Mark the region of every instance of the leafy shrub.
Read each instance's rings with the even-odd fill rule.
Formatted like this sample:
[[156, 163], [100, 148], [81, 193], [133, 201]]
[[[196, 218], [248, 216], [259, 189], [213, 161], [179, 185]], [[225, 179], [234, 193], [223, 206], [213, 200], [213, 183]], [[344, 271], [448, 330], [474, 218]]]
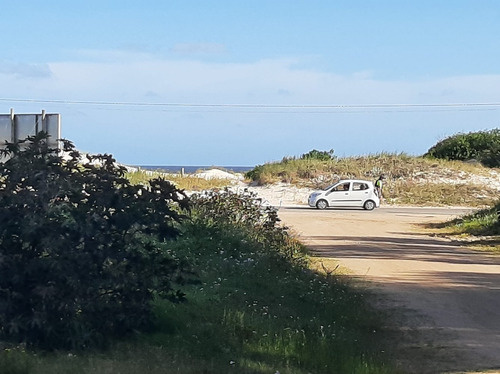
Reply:
[[245, 173], [245, 178], [256, 181], [257, 180], [259, 179], [264, 169], [265, 165], [257, 165], [251, 170]]
[[447, 138], [439, 142], [434, 146], [423, 156], [449, 160], [468, 160], [475, 159], [487, 166], [494, 167], [500, 166], [500, 129], [495, 129], [488, 131], [473, 132], [466, 134], [457, 134]]
[[[319, 151], [314, 149], [300, 156], [300, 158], [292, 157], [283, 157], [281, 161], [279, 162], [268, 163], [263, 165], [258, 165], [244, 175], [246, 178], [257, 182], [261, 185], [281, 181], [287, 183], [291, 183], [296, 177], [301, 178], [315, 178], [318, 168], [326, 168], [325, 161], [335, 161], [334, 150], [332, 149], [328, 151]], [[297, 174], [297, 168], [300, 168], [299, 172]], [[320, 163], [323, 165], [318, 165]]]
[[67, 157], [63, 158], [58, 151], [47, 146], [47, 134], [40, 133], [17, 144], [7, 143], [1, 154], [6, 161], [0, 163], [0, 339], [51, 349], [64, 348], [82, 348], [105, 343], [109, 338], [123, 335], [148, 326], [152, 317], [150, 301], [157, 295], [175, 298], [174, 283], [182, 280], [185, 264], [166, 251], [165, 240], [178, 236], [177, 222], [183, 220], [178, 207], [187, 208], [187, 199], [184, 193], [163, 179], [152, 179], [148, 185], [132, 185], [124, 176], [125, 168], [118, 166], [110, 155], [87, 156], [88, 162], [82, 164], [82, 156], [69, 141], [63, 140], [63, 149]]
[[300, 159], [310, 159], [323, 161], [327, 161], [335, 159], [334, 155], [334, 150], [332, 149], [328, 151], [319, 151], [315, 149], [312, 150], [305, 154], [301, 155]]
[[447, 222], [435, 225], [435, 227], [443, 228], [444, 227], [452, 229], [452, 234], [467, 234], [481, 236], [498, 236], [500, 233], [500, 224], [497, 211], [498, 213], [500, 210], [500, 201], [497, 201], [496, 204], [489, 208], [482, 209]]
[[192, 210], [191, 215], [193, 224], [199, 228], [205, 227], [211, 229], [220, 230], [228, 232], [234, 229], [244, 234], [248, 239], [260, 244], [261, 250], [266, 251], [266, 255], [276, 256], [294, 263], [301, 263], [305, 260], [303, 254], [304, 249], [302, 245], [288, 234], [288, 228], [279, 224], [280, 220], [276, 208], [269, 206], [263, 206], [261, 199], [257, 198], [257, 195], [246, 190], [240, 193], [233, 192], [227, 188], [221, 191], [211, 191], [191, 196]]

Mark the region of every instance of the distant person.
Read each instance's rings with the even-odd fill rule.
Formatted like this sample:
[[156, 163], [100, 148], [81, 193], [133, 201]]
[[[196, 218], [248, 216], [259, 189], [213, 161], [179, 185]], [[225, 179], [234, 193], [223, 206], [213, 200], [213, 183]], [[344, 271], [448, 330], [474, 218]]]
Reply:
[[375, 182], [375, 188], [378, 196], [381, 201], [383, 196], [382, 194], [383, 184], [385, 179], [386, 179], [384, 175], [380, 175], [380, 176]]

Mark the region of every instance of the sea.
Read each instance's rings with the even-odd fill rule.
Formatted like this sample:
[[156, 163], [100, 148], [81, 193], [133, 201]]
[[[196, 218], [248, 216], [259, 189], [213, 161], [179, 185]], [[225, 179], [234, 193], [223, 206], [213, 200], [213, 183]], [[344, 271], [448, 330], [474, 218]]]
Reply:
[[237, 173], [245, 173], [255, 168], [252, 166], [185, 166], [163, 165], [133, 165], [131, 166], [146, 170], [155, 171], [169, 173], [181, 173], [182, 170], [185, 174], [190, 174], [202, 171], [213, 169], [219, 169], [225, 171]]

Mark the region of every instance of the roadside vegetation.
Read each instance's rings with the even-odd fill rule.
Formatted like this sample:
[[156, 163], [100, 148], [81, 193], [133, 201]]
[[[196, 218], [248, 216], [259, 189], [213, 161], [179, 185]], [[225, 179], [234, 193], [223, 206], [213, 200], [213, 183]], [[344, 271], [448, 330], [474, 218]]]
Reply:
[[384, 195], [385, 203], [422, 206], [458, 206], [481, 207], [491, 206], [498, 198], [498, 188], [494, 186], [488, 186], [475, 179], [496, 176], [497, 170], [486, 167], [478, 163], [410, 156], [405, 154], [380, 153], [373, 155], [354, 157], [323, 159], [287, 157], [280, 161], [257, 166], [252, 170], [246, 173], [246, 177], [255, 183], [261, 185], [277, 183], [288, 183], [302, 187], [318, 189], [323, 188], [341, 179], [361, 178], [374, 181], [382, 174], [386, 176], [384, 188]]
[[0, 370], [2, 374], [75, 373], [278, 373], [396, 373], [391, 359], [392, 341], [384, 330], [384, 317], [370, 307], [365, 292], [330, 273], [311, 270], [305, 248], [281, 225], [275, 208], [262, 207], [254, 195], [220, 190], [197, 194], [186, 200], [183, 192], [161, 178], [149, 180], [147, 185], [130, 183], [124, 176], [126, 171], [117, 165], [111, 156], [97, 156], [87, 164], [79, 163], [80, 156], [69, 141], [64, 143], [72, 159], [65, 161], [45, 146], [44, 137], [29, 138], [24, 148], [9, 143], [4, 154], [10, 158], [0, 164], [0, 272]]
[[458, 218], [445, 222], [429, 224], [428, 228], [434, 230], [438, 235], [447, 236], [457, 240], [465, 241], [469, 245], [481, 250], [500, 254], [500, 219], [499, 221], [500, 202], [489, 208], [485, 208]]
[[187, 191], [203, 191], [213, 189], [218, 189], [230, 186], [232, 181], [228, 179], [214, 178], [210, 179], [200, 178], [190, 174], [182, 175], [180, 173], [174, 174], [167, 174], [157, 171], [140, 170], [126, 172], [125, 176], [133, 185], [142, 184], [146, 184], [151, 180], [157, 178], [163, 178], [167, 179], [178, 188]]
[[[84, 165], [70, 141], [63, 144], [71, 158], [64, 160], [46, 146], [43, 133], [19, 145], [7, 143], [0, 160], [0, 352], [1, 374], [131, 373], [293, 373], [399, 373], [391, 353], [399, 337], [384, 329], [386, 317], [370, 307], [370, 294], [337, 274], [335, 264], [319, 264], [308, 257], [307, 251], [279, 221], [276, 209], [263, 206], [251, 192], [234, 193], [225, 188], [231, 181], [175, 176], [142, 172], [128, 173], [109, 155], [94, 156]], [[491, 247], [500, 230], [496, 214], [497, 189], [474, 183], [474, 178], [492, 176], [496, 171], [476, 163], [385, 153], [363, 157], [338, 158], [331, 151], [312, 151], [298, 158], [286, 157], [281, 162], [259, 165], [245, 176], [259, 185], [281, 182], [317, 189], [343, 178], [375, 179], [382, 174], [386, 175], [385, 202], [418, 205], [454, 205], [487, 207], [471, 215], [433, 228], [445, 234], [487, 236]], [[184, 190], [196, 192], [188, 198]]]
[[500, 167], [500, 128], [487, 131], [471, 132], [466, 134], [462, 133], [456, 134], [445, 139], [439, 142], [428, 150], [424, 156], [440, 159], [451, 160], [460, 160], [465, 161], [474, 159], [486, 166], [491, 167]]
[[500, 211], [500, 203], [498, 203], [490, 208], [482, 209], [473, 213], [464, 216], [443, 224], [440, 224], [441, 227], [450, 227], [451, 229], [450, 233], [457, 234], [467, 234], [479, 236], [485, 236], [500, 235], [500, 225], [497, 212]]
[[151, 303], [156, 296], [177, 301], [184, 297], [176, 288], [190, 276], [189, 265], [166, 248], [166, 243], [179, 235], [179, 226], [184, 218], [182, 211], [188, 208], [188, 196], [163, 179], [150, 180], [148, 185], [133, 185], [123, 176], [124, 172], [110, 155], [87, 156], [87, 162], [82, 162], [82, 156], [69, 141], [63, 141], [63, 149], [69, 157], [64, 161], [56, 150], [48, 147], [46, 134], [41, 133], [18, 143], [9, 143], [0, 153], [8, 159], [0, 164], [0, 276], [0, 339], [46, 350], [63, 349], [78, 350], [93, 347], [105, 347], [111, 339], [125, 337], [149, 327], [153, 319]]

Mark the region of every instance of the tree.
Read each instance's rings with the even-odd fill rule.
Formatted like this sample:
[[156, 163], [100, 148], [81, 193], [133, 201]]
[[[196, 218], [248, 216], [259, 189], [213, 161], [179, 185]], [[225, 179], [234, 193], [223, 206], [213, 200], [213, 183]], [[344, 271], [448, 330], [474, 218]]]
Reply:
[[495, 129], [488, 131], [471, 132], [467, 134], [458, 133], [439, 142], [428, 150], [424, 156], [450, 160], [462, 160], [462, 161], [474, 159], [490, 167], [496, 167], [500, 166], [500, 129]]
[[305, 154], [301, 155], [300, 159], [310, 159], [314, 160], [327, 161], [335, 159], [334, 152], [333, 148], [328, 151], [319, 151], [315, 149], [314, 149]]
[[0, 175], [0, 339], [18, 342], [49, 349], [62, 348], [83, 348], [104, 343], [111, 337], [123, 336], [134, 330], [147, 327], [152, 320], [151, 301], [155, 295], [178, 298], [183, 295], [173, 287], [187, 272], [186, 264], [167, 251], [166, 242], [178, 235], [176, 224], [182, 220], [181, 209], [187, 208], [188, 200], [185, 194], [164, 179], [153, 179], [148, 186], [134, 186], [124, 177], [126, 169], [118, 165], [111, 155], [87, 156], [88, 162], [82, 163], [83, 158], [70, 141], [62, 140], [64, 155], [47, 145], [48, 134], [40, 133], [17, 143], [7, 143], [1, 152]]

